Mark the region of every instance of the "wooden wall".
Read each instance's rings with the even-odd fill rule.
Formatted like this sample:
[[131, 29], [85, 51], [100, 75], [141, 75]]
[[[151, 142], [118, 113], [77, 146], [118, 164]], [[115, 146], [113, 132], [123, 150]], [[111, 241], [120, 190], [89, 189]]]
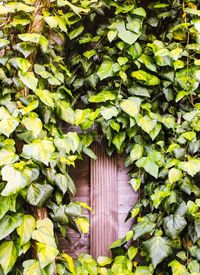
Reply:
[[87, 253], [91, 254], [95, 257], [102, 255], [109, 255], [107, 247], [115, 240], [124, 236], [131, 226], [131, 220], [124, 222], [127, 214], [130, 209], [137, 201], [137, 195], [132, 189], [128, 182], [129, 178], [127, 169], [125, 169], [124, 164], [125, 156], [114, 156], [110, 158], [107, 157], [102, 147], [98, 145], [94, 145], [94, 150], [98, 158], [96, 161], [90, 160], [86, 157], [78, 163], [76, 168], [71, 169], [70, 173], [77, 187], [77, 192], [73, 200], [86, 202], [93, 208], [94, 213], [83, 212], [90, 220], [91, 226], [89, 234], [80, 236], [69, 229], [68, 235], [72, 240], [71, 246], [67, 241], [62, 239], [60, 242], [60, 247], [69, 254], [75, 257], [82, 253]]

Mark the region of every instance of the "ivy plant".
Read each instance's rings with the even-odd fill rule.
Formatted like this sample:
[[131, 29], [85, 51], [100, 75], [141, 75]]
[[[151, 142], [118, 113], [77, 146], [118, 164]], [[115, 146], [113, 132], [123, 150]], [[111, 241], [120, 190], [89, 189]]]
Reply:
[[[1, 168], [0, 203], [0, 274], [77, 274], [81, 275], [94, 274], [128, 275], [151, 274], [200, 274], [200, 191], [199, 184], [200, 160], [199, 156], [200, 106], [199, 96], [200, 70], [200, 5], [198, 0], [165, 0], [159, 1], [128, 0], [124, 1], [118, 0], [25, 0], [13, 1], [3, 0], [0, 4], [0, 78], [1, 84], [0, 107], [0, 164]], [[87, 234], [89, 227], [89, 223], [82, 213], [83, 208], [91, 209], [86, 203], [74, 202], [69, 198], [77, 192], [75, 185], [69, 174], [69, 168], [86, 155], [95, 159], [95, 155], [91, 149], [92, 142], [97, 139], [105, 144], [108, 155], [125, 152], [127, 156], [125, 164], [130, 170], [130, 183], [134, 190], [139, 192], [139, 201], [129, 210], [128, 217], [134, 219], [134, 225], [123, 238], [110, 245], [112, 258], [102, 256], [95, 260], [90, 255], [81, 255], [75, 261], [68, 255], [59, 250], [56, 235], [59, 231], [65, 236], [67, 226]]]

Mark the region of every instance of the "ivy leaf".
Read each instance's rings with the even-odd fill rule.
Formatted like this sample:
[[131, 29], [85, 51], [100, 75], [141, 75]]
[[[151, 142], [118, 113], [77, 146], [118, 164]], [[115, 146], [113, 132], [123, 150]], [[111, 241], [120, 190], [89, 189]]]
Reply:
[[99, 75], [100, 80], [102, 80], [109, 77], [113, 76], [113, 63], [111, 61], [107, 60], [105, 60], [100, 66], [97, 72], [98, 77]]
[[116, 107], [111, 105], [110, 105], [106, 107], [104, 106], [103, 105], [100, 109], [100, 113], [104, 118], [104, 119], [108, 120], [112, 118], [112, 117], [116, 117], [118, 115], [118, 111]]
[[70, 39], [71, 40], [75, 38], [80, 35], [83, 31], [84, 30], [84, 26], [81, 26], [80, 24], [80, 26], [74, 29], [70, 32], [69, 31], [68, 35]]
[[173, 168], [169, 170], [168, 179], [169, 177], [169, 182], [172, 184], [177, 181], [178, 181], [182, 178], [183, 174], [182, 174], [181, 170], [174, 168]]
[[13, 241], [3, 241], [0, 245], [0, 266], [1, 266], [3, 270], [5, 275], [10, 271], [15, 263], [16, 260], [18, 255], [17, 254], [17, 250], [15, 246]]
[[170, 262], [168, 266], [170, 266], [172, 269], [172, 273], [175, 275], [188, 275], [189, 273], [187, 271], [186, 267], [176, 260], [172, 260], [174, 261]]
[[44, 243], [37, 243], [37, 253], [41, 268], [45, 268], [48, 265], [53, 262], [58, 254], [58, 250], [54, 247], [47, 245]]
[[10, 63], [14, 65], [13, 66], [20, 68], [23, 73], [27, 72], [31, 65], [29, 61], [26, 59], [19, 57], [15, 58], [10, 59]]
[[10, 41], [6, 39], [0, 39], [0, 48], [2, 48], [10, 44]]
[[142, 218], [142, 220], [133, 226], [133, 231], [134, 235], [133, 236], [133, 240], [137, 240], [138, 239], [142, 236], [148, 233], [150, 233], [154, 231], [156, 224], [152, 222], [147, 218], [145, 217], [146, 218]]
[[30, 215], [24, 215], [23, 218], [22, 224], [17, 228], [17, 232], [20, 237], [20, 244], [22, 245], [26, 244], [31, 238], [33, 230], [34, 231], [36, 224], [34, 217]]
[[78, 226], [81, 232], [84, 234], [88, 233], [89, 229], [89, 222], [87, 218], [85, 217], [79, 217], [77, 218], [76, 219], [76, 223]]
[[16, 214], [10, 215], [6, 215], [1, 219], [0, 224], [0, 240], [4, 239], [6, 237], [10, 234], [18, 227], [22, 224], [22, 214], [20, 213]]
[[73, 126], [74, 122], [74, 114], [75, 116], [73, 109], [71, 108], [69, 103], [65, 101], [60, 101], [56, 102], [56, 111], [59, 117], [66, 122], [72, 124]]
[[13, 117], [10, 116], [10, 117], [3, 119], [0, 121], [0, 132], [6, 136], [9, 137], [11, 133], [15, 130], [19, 123], [17, 119]]
[[109, 257], [104, 256], [100, 256], [97, 258], [97, 262], [101, 267], [104, 266], [105, 266], [112, 263], [112, 259]]
[[38, 80], [35, 76], [33, 72], [25, 72], [25, 73], [21, 71], [19, 71], [19, 75], [20, 79], [23, 83], [26, 86], [30, 89], [34, 91], [36, 90], [38, 82]]
[[0, 196], [0, 206], [1, 204], [0, 211], [0, 219], [2, 219], [2, 218], [10, 209], [11, 211], [15, 210], [16, 198], [16, 196], [14, 195], [12, 196], [6, 197]]
[[[1, 193], [2, 196], [9, 196], [16, 193], [20, 190], [27, 186], [30, 181], [32, 174], [32, 172], [30, 168], [26, 167], [22, 170], [21, 171], [15, 168], [15, 167], [11, 165], [7, 165], [2, 168], [2, 179], [5, 181], [7, 181], [7, 183], [5, 187]], [[15, 181], [12, 180], [15, 179]]]
[[138, 144], [134, 144], [132, 150], [131, 148], [130, 155], [131, 161], [133, 161], [137, 160], [141, 158], [143, 154], [143, 146]]
[[137, 97], [131, 97], [128, 99], [122, 100], [120, 104], [121, 109], [126, 113], [131, 116], [134, 117], [139, 113], [140, 109], [141, 99]]
[[121, 132], [116, 134], [115, 135], [112, 141], [112, 142], [116, 147], [119, 152], [120, 150], [120, 149], [126, 137], [126, 133], [125, 132]]
[[40, 37], [41, 35], [37, 33], [25, 33], [23, 34], [19, 34], [18, 36], [22, 41], [26, 42], [39, 43]]
[[75, 266], [74, 265], [73, 258], [67, 254], [65, 253], [61, 254], [61, 256], [67, 261], [69, 270], [73, 275], [76, 275]]
[[178, 165], [178, 167], [182, 170], [186, 172], [191, 176], [193, 177], [193, 176], [199, 172], [200, 172], [200, 159], [192, 159], [186, 162], [180, 162]]
[[91, 95], [88, 99], [88, 101], [94, 103], [105, 102], [109, 100], [111, 100], [111, 101], [116, 99], [117, 97], [116, 93], [114, 93], [110, 91], [103, 91], [101, 92], [96, 95]]
[[9, 148], [5, 149], [4, 148], [0, 150], [0, 166], [2, 166], [14, 163], [15, 162], [19, 159], [19, 157], [17, 154], [16, 155], [14, 150]]
[[159, 167], [158, 166], [151, 158], [147, 157], [143, 157], [136, 162], [136, 166], [140, 168], [141, 167], [143, 167], [147, 173], [148, 173], [154, 177], [157, 178], [158, 176], [158, 171]]
[[47, 90], [37, 89], [35, 92], [35, 93], [44, 104], [52, 108], [53, 110], [54, 108], [54, 94]]
[[140, 118], [138, 121], [136, 119], [138, 125], [146, 132], [149, 134], [150, 134], [150, 133], [156, 125], [157, 121], [154, 119], [152, 120], [149, 116], [145, 115], [145, 116]]
[[54, 182], [55, 180], [55, 183], [62, 192], [64, 194], [67, 192], [68, 188], [68, 179], [62, 174], [56, 174], [55, 177]]
[[135, 78], [141, 82], [142, 83], [148, 86], [155, 86], [160, 84], [160, 80], [157, 76], [153, 75], [150, 74], [142, 70], [140, 70], [132, 72], [131, 76]]
[[130, 260], [133, 260], [135, 257], [138, 251], [138, 248], [131, 246], [128, 250], [128, 256]]
[[[49, 232], [48, 228], [46, 228], [45, 224], [41, 224], [40, 227], [37, 228], [37, 230], [33, 231], [32, 235], [32, 239], [35, 240], [40, 243], [43, 243], [49, 246], [57, 248], [56, 247], [55, 239], [53, 234], [50, 234], [53, 232]], [[48, 224], [47, 222], [46, 224]]]
[[35, 117], [26, 117], [28, 118], [23, 118], [22, 122], [26, 128], [27, 130], [32, 131], [34, 139], [35, 138], [37, 138], [42, 129], [43, 125], [41, 120], [39, 118]]
[[41, 269], [39, 261], [35, 260], [27, 260], [23, 262], [23, 268], [24, 266], [23, 274], [26, 275], [34, 275], [32, 274], [38, 275], [42, 275], [43, 273], [42, 269]]
[[154, 266], [154, 268], [166, 258], [170, 255], [172, 251], [170, 247], [166, 238], [157, 236], [155, 236], [151, 238], [143, 243], [145, 249], [148, 253], [151, 259]]
[[47, 139], [42, 139], [44, 140], [35, 140], [34, 142], [23, 146], [23, 155], [27, 158], [32, 158], [45, 164], [46, 166], [49, 163], [52, 155], [55, 150], [55, 148], [52, 141]]
[[139, 38], [140, 34], [140, 32], [137, 34], [128, 30], [126, 30], [125, 23], [124, 21], [117, 21], [116, 24], [116, 28], [118, 32], [118, 37], [123, 41], [126, 43], [130, 44], [131, 45]]
[[174, 239], [180, 234], [187, 224], [185, 218], [179, 215], [173, 214], [175, 215], [170, 215], [164, 218], [163, 221], [163, 226], [166, 233], [170, 238]]
[[27, 191], [27, 202], [32, 205], [35, 206], [41, 207], [50, 196], [53, 191], [53, 187], [51, 185], [47, 184], [41, 184], [35, 183], [30, 185]]

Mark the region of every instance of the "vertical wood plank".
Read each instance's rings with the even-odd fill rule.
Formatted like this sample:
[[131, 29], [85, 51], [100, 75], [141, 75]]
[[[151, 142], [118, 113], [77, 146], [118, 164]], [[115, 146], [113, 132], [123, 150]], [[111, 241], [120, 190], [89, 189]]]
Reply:
[[90, 252], [94, 257], [103, 256], [109, 255], [108, 246], [117, 239], [118, 235], [118, 203], [117, 180], [117, 165], [115, 156], [111, 157], [107, 156], [102, 145], [95, 144], [93, 148], [94, 151], [97, 156], [97, 160], [91, 160], [90, 169], [90, 198], [91, 206], [94, 212], [91, 216], [90, 248]]

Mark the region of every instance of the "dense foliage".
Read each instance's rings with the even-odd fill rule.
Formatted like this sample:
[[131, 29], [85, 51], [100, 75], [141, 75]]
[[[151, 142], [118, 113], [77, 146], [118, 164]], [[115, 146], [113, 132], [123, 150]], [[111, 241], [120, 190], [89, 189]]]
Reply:
[[[0, 78], [1, 84], [0, 107], [0, 164], [1, 168], [0, 203], [0, 274], [24, 274], [28, 275], [39, 274], [114, 274], [118, 275], [133, 274], [200, 274], [200, 190], [199, 183], [200, 161], [199, 156], [200, 104], [199, 99], [200, 67], [200, 5], [198, 0], [127, 1], [97, 0], [22, 0], [13, 2], [4, 0], [0, 4]], [[114, 151], [127, 153], [126, 166], [130, 167], [131, 183], [134, 190], [140, 192], [140, 199], [128, 215], [135, 220], [135, 224], [125, 237], [110, 246], [114, 258], [98, 257], [97, 262], [88, 255], [81, 255], [77, 261], [73, 262], [71, 257], [59, 251], [55, 237], [58, 230], [65, 236], [67, 226], [85, 233], [89, 230], [89, 223], [82, 213], [82, 208], [89, 208], [87, 204], [70, 202], [70, 195], [75, 193], [75, 186], [68, 173], [69, 166], [74, 164], [86, 154], [95, 159], [90, 146], [97, 138], [107, 145], [107, 152], [111, 155]]]

